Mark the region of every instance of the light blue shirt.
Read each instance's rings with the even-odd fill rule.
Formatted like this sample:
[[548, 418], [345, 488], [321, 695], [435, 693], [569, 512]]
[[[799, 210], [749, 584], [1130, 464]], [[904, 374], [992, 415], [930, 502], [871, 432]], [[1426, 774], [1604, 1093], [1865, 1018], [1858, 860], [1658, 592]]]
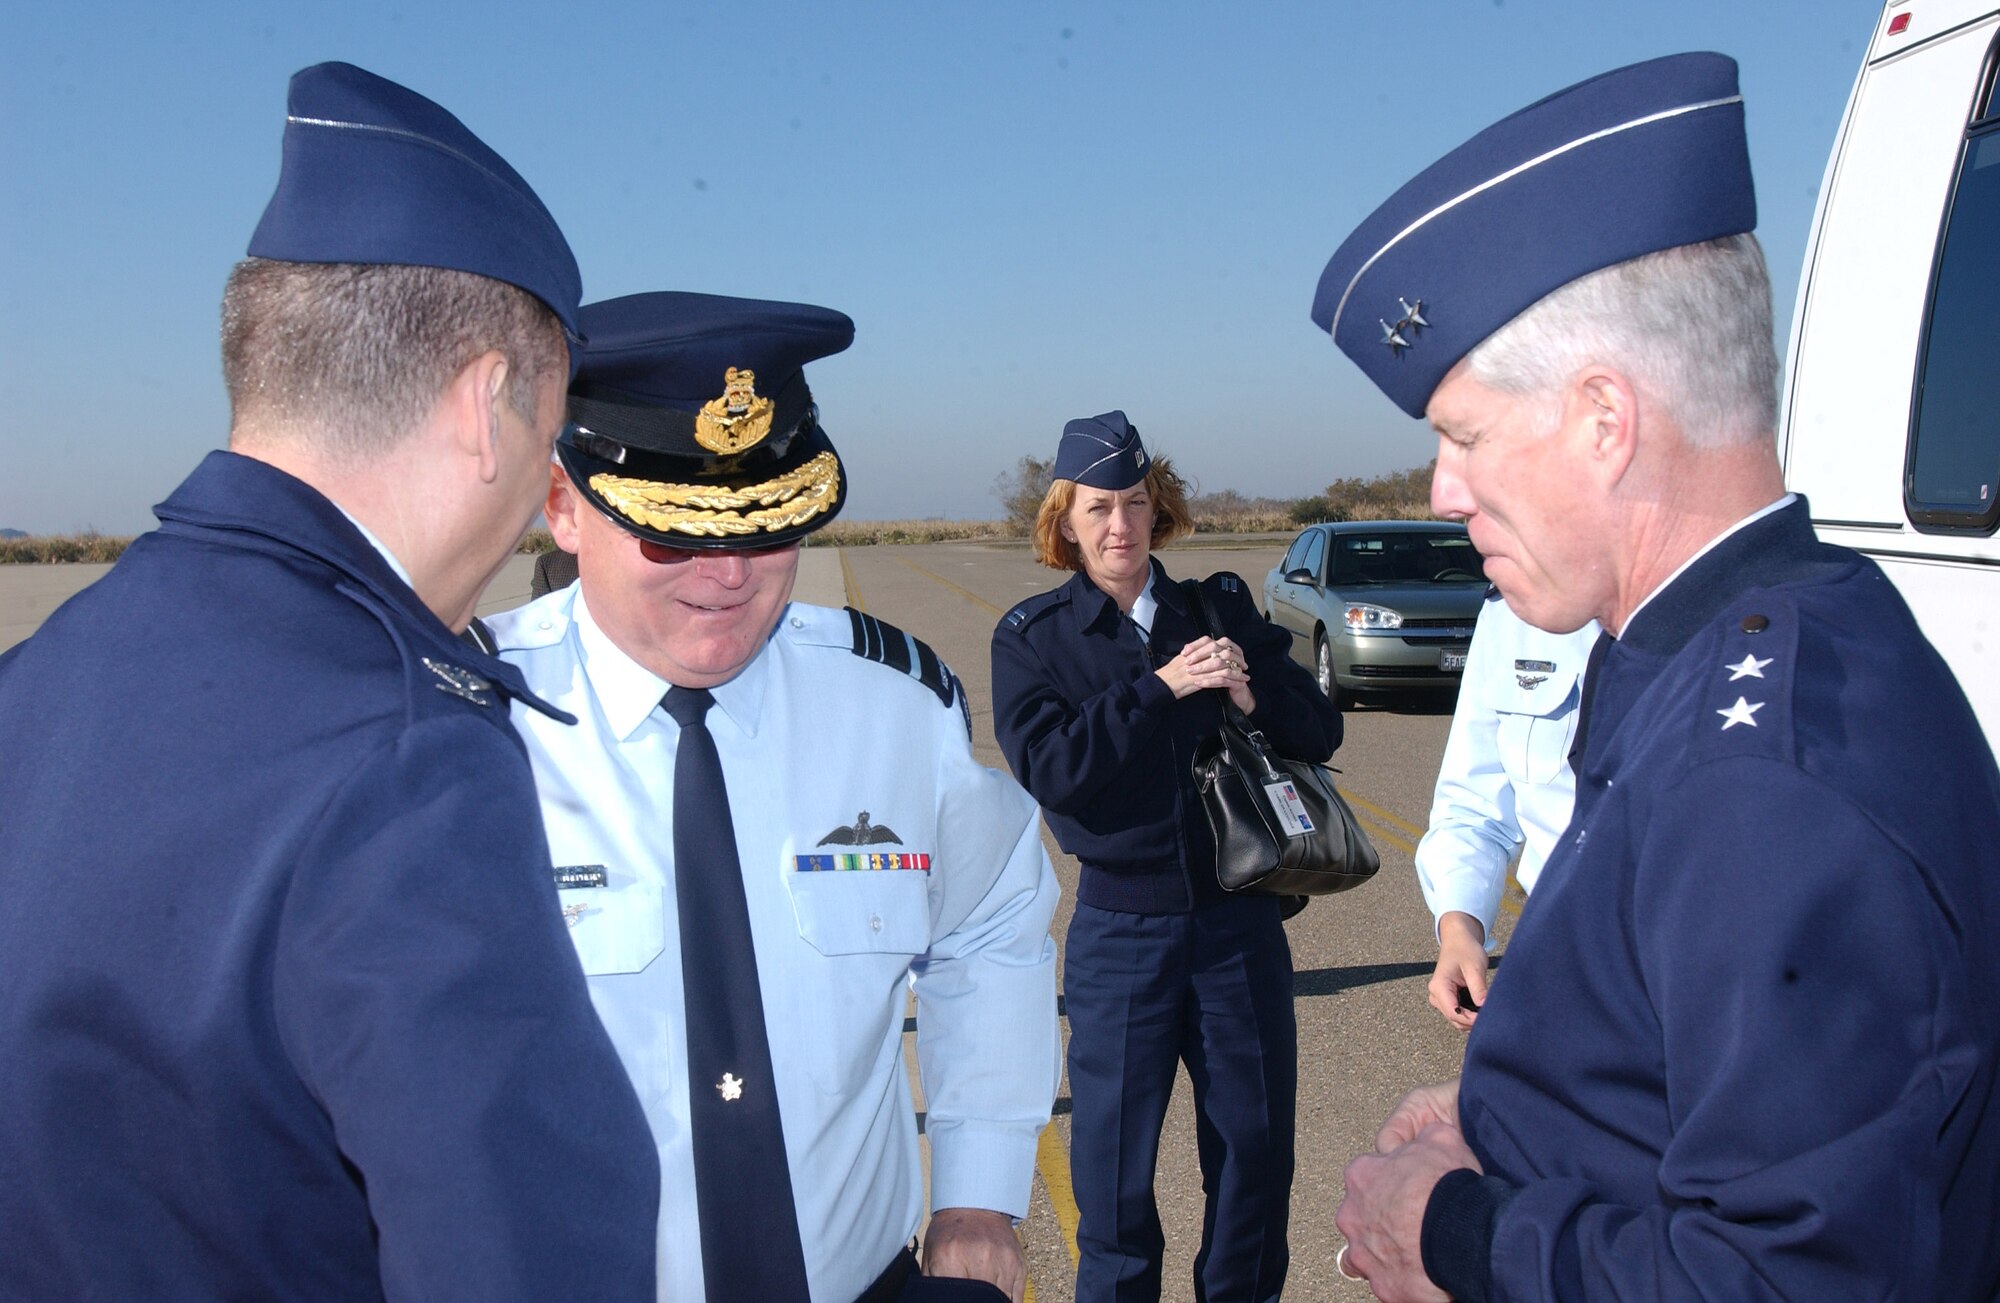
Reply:
[[1510, 859], [1520, 850], [1516, 875], [1525, 891], [1532, 891], [1544, 863], [1569, 823], [1576, 784], [1567, 756], [1575, 734], [1583, 674], [1601, 627], [1594, 621], [1570, 634], [1550, 634], [1525, 623], [1499, 598], [1486, 601], [1477, 622], [1435, 791], [1429, 826], [1413, 857], [1421, 886], [1434, 918], [1458, 910], [1479, 919], [1490, 946]]
[[[1038, 1136], [1048, 1119], [1060, 1069], [1050, 920], [1059, 891], [1041, 842], [1035, 804], [1012, 779], [973, 760], [963, 713], [909, 674], [854, 654], [848, 613], [792, 603], [760, 654], [735, 678], [717, 687], [708, 720], [729, 789], [807, 1272], [814, 1300], [847, 1303], [867, 1287], [915, 1232], [925, 1206], [919, 1142], [903, 1052], [907, 991], [915, 988], [933, 1207], [975, 1207], [1026, 1216]], [[503, 657], [521, 668], [535, 693], [579, 719], [572, 728], [525, 709], [513, 715], [531, 756], [554, 866], [602, 866], [606, 885], [559, 890], [596, 1007], [632, 1079], [657, 1141], [662, 1175], [658, 1298], [680, 1300], [704, 1297], [686, 1078], [683, 985], [672, 852], [672, 788], [679, 729], [657, 706], [668, 685], [622, 652], [592, 620], [578, 584], [488, 621]], [[894, 839], [853, 844], [826, 840], [865, 825]], [[827, 869], [845, 854], [875, 867]]]

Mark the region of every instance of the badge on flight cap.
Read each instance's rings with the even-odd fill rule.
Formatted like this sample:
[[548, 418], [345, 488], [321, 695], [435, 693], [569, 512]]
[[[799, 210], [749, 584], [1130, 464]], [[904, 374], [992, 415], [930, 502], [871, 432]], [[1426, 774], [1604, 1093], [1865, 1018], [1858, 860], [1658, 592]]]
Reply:
[[853, 324], [843, 313], [810, 305], [658, 291], [587, 305], [580, 314], [589, 342], [583, 350], [557, 455], [578, 492], [621, 528], [649, 541], [684, 549], [770, 548], [793, 542], [831, 522], [845, 502], [843, 466], [820, 422], [802, 371], [807, 363], [843, 350], [852, 342]]
[[1074, 419], [1065, 424], [1052, 472], [1052, 478], [1108, 490], [1123, 490], [1143, 480], [1149, 461], [1138, 432], [1121, 409], [1091, 417]]
[[[1592, 272], [1642, 255], [1754, 230], [1756, 212], [1735, 61], [1718, 53], [1687, 53], [1623, 67], [1559, 91], [1489, 127], [1421, 172], [1364, 219], [1328, 261], [1318, 285], [1311, 317], [1387, 396], [1411, 416], [1422, 416], [1432, 393], [1455, 364], [1497, 330], [1557, 288]], [[1427, 305], [1450, 304], [1443, 317]]]

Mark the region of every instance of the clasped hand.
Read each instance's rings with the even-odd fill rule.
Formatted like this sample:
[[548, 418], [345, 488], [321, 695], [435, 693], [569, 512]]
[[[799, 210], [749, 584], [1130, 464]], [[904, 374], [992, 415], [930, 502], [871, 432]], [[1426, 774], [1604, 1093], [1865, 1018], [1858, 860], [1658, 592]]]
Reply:
[[1345, 1170], [1346, 1195], [1336, 1213], [1336, 1225], [1348, 1241], [1342, 1264], [1356, 1275], [1366, 1278], [1378, 1298], [1390, 1303], [1431, 1303], [1449, 1298], [1426, 1276], [1421, 1259], [1422, 1218], [1433, 1187], [1445, 1173], [1457, 1168], [1482, 1169], [1458, 1130], [1457, 1082], [1415, 1089], [1402, 1099], [1378, 1132], [1375, 1153], [1356, 1157]]
[[1227, 637], [1219, 639], [1202, 636], [1186, 644], [1179, 653], [1155, 671], [1177, 698], [1184, 698], [1194, 692], [1218, 688], [1225, 690], [1237, 708], [1247, 714], [1255, 709], [1255, 698], [1250, 690], [1247, 660], [1241, 648]]

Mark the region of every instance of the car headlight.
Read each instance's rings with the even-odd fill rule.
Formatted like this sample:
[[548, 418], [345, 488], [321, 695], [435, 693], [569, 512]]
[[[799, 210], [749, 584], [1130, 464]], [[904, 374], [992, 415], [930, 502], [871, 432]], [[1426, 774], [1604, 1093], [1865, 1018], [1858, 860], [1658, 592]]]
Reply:
[[1404, 619], [1398, 611], [1365, 603], [1355, 603], [1347, 606], [1344, 611], [1344, 623], [1349, 630], [1356, 631], [1400, 629]]

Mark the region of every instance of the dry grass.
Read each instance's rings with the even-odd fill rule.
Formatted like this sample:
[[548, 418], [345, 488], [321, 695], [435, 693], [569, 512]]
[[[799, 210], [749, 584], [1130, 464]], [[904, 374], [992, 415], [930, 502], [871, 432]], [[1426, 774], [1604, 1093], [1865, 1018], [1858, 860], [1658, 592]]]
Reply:
[[105, 563], [116, 561], [132, 540], [127, 537], [110, 537], [90, 531], [81, 534], [62, 536], [32, 536], [25, 538], [0, 540], [0, 564]]
[[[859, 547], [880, 544], [913, 544], [1020, 537], [1005, 520], [921, 520], [869, 521], [841, 519], [807, 537], [807, 546]], [[1258, 505], [1246, 509], [1199, 512], [1196, 519], [1196, 534], [1288, 533], [1313, 520], [1432, 519], [1428, 500], [1357, 503], [1337, 513], [1311, 516], [1295, 505], [1288, 509]], [[132, 539], [90, 533], [0, 540], [0, 564], [34, 564], [115, 561]], [[546, 529], [535, 529], [525, 536], [517, 551], [532, 555], [554, 550], [555, 543]]]

